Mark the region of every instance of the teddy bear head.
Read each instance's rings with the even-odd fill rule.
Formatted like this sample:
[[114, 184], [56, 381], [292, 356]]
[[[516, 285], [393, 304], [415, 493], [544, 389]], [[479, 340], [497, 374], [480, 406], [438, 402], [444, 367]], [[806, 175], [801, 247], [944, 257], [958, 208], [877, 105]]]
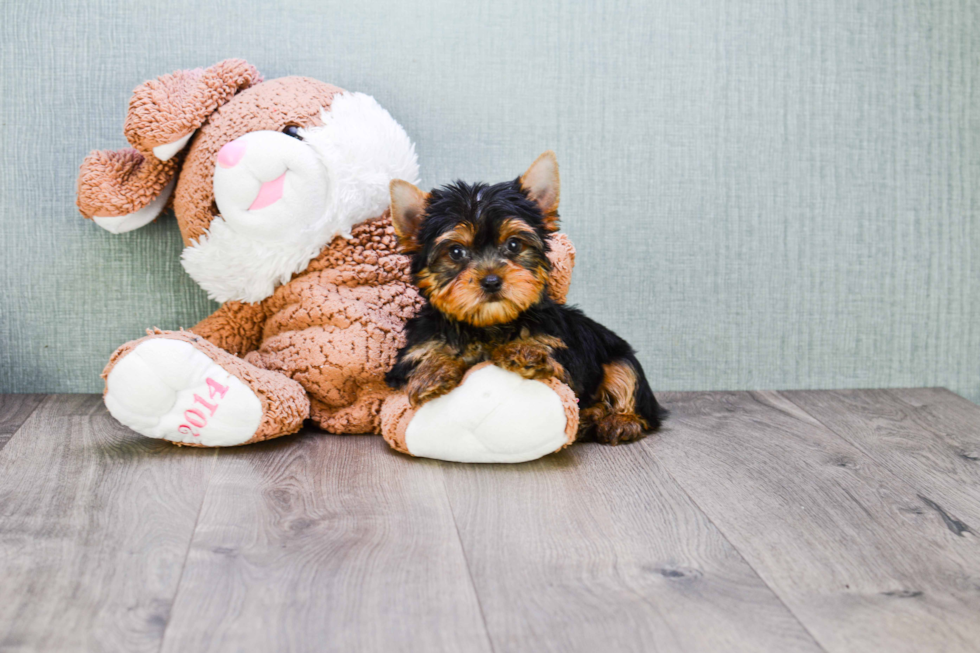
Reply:
[[123, 132], [132, 148], [92, 152], [82, 164], [78, 182], [78, 207], [83, 215], [116, 235], [145, 226], [172, 204], [183, 240], [182, 264], [191, 277], [217, 301], [259, 302], [303, 270], [336, 235], [347, 235], [354, 225], [383, 215], [389, 206], [389, 181], [402, 178], [418, 184], [418, 165], [414, 146], [403, 129], [372, 97], [299, 76], [263, 81], [257, 70], [245, 61], [230, 58], [207, 69], [177, 71], [139, 85], [131, 98]]

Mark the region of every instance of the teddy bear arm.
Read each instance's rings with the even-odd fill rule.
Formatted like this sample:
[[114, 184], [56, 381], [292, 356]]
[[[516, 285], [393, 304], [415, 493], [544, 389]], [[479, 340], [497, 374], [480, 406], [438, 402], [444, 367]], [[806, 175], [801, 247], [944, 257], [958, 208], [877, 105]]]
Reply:
[[190, 329], [190, 331], [206, 339], [213, 344], [239, 357], [257, 349], [261, 342], [264, 326], [268, 315], [263, 303], [252, 304], [232, 301], [224, 304], [212, 314]]
[[570, 284], [575, 260], [575, 248], [568, 236], [562, 233], [558, 233], [550, 236], [550, 249], [548, 256], [552, 266], [552, 270], [548, 287], [548, 293], [551, 298], [558, 303], [565, 303]]

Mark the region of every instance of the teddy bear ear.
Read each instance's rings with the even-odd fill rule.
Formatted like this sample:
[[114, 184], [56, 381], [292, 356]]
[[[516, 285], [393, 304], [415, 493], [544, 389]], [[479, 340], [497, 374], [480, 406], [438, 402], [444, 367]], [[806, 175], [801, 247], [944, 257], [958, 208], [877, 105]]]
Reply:
[[240, 59], [228, 59], [206, 69], [182, 70], [143, 83], [133, 91], [124, 127], [125, 136], [133, 147], [116, 151], [94, 151], [86, 158], [81, 167], [77, 189], [77, 204], [81, 213], [112, 233], [121, 233], [141, 227], [155, 219], [166, 207], [175, 184], [178, 164], [174, 157], [189, 141], [195, 132], [217, 108], [226, 103], [238, 92], [262, 81], [261, 76], [253, 66]]
[[161, 161], [152, 157], [146, 157], [135, 149], [128, 148], [116, 151], [95, 151], [88, 155], [81, 166], [77, 187], [77, 206], [84, 216], [93, 220], [100, 226], [113, 233], [123, 233], [139, 228], [153, 221], [165, 208], [176, 181], [177, 160]]
[[240, 59], [228, 59], [206, 69], [180, 70], [143, 83], [135, 89], [130, 100], [124, 131], [127, 139], [133, 147], [146, 155], [151, 154], [162, 161], [168, 160], [185, 145], [197, 128], [201, 126], [216, 109], [230, 100], [236, 93], [262, 81], [262, 77], [252, 65]]

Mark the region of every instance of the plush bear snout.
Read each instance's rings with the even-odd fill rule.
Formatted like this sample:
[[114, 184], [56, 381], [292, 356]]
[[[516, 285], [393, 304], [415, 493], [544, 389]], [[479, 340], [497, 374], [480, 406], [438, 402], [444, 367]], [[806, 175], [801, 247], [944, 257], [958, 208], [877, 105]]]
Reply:
[[213, 184], [215, 200], [221, 216], [234, 230], [266, 238], [280, 238], [285, 230], [301, 232], [309, 228], [323, 216], [328, 198], [329, 183], [328, 172], [308, 144], [279, 132], [269, 131], [257, 131], [248, 133], [222, 146], [217, 155]]

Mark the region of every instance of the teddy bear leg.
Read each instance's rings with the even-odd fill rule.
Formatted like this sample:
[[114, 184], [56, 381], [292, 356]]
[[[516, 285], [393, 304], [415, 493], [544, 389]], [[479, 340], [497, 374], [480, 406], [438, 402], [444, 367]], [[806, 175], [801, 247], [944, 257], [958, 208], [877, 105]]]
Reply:
[[260, 369], [225, 351], [191, 332], [170, 332], [155, 330], [146, 337], [123, 345], [113, 355], [103, 374], [106, 384], [104, 400], [109, 412], [120, 422], [144, 436], [164, 439], [180, 444], [211, 447], [240, 445], [265, 440], [298, 431], [309, 414], [310, 405], [307, 393], [300, 384], [277, 372]]
[[384, 402], [392, 392], [384, 383], [369, 383], [360, 389], [356, 398], [350, 405], [338, 408], [331, 406], [311, 396], [311, 410], [310, 419], [326, 432], [334, 434], [375, 434], [379, 428], [379, 413]]
[[483, 363], [469, 370], [458, 388], [443, 396], [428, 402], [416, 410], [411, 407], [405, 394], [399, 393], [387, 398], [381, 410], [382, 435], [393, 449], [415, 456], [461, 462], [513, 463], [533, 460], [567, 447], [575, 439], [579, 420], [577, 400], [570, 387], [554, 379], [543, 381], [528, 380], [488, 363]]

